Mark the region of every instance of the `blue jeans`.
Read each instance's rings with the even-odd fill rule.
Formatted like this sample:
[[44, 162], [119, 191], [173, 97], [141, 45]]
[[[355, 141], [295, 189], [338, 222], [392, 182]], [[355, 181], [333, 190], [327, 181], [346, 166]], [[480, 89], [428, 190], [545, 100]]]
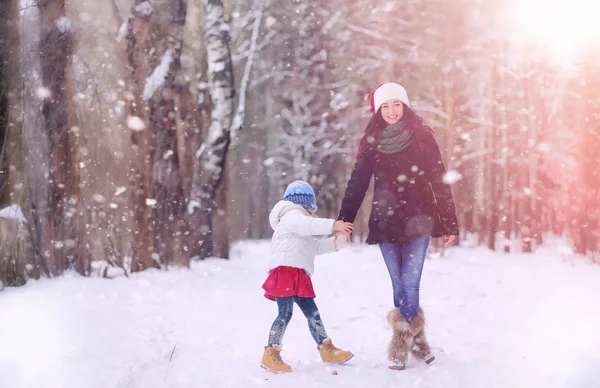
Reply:
[[379, 245], [386, 265], [392, 281], [393, 295], [394, 306], [399, 308], [402, 315], [407, 319], [416, 315], [419, 304], [419, 295], [420, 283], [426, 252], [430, 241], [430, 237], [421, 237], [407, 242], [403, 244], [391, 243], [384, 243]]
[[281, 345], [286, 329], [292, 317], [294, 301], [298, 305], [307, 319], [310, 332], [319, 347], [327, 336], [320, 314], [313, 298], [304, 298], [295, 296], [289, 297], [276, 297], [279, 312], [277, 317], [273, 323], [269, 335], [268, 346], [277, 345]]

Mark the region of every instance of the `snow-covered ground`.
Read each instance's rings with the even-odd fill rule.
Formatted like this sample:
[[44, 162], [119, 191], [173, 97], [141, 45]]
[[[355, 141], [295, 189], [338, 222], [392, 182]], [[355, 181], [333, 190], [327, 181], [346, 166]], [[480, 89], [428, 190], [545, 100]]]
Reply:
[[357, 244], [344, 251], [318, 258], [314, 280], [318, 304], [328, 332], [338, 346], [356, 352], [349, 365], [331, 367], [321, 362], [301, 312], [297, 309], [285, 337], [283, 357], [295, 371], [285, 375], [272, 375], [258, 367], [271, 322], [277, 313], [275, 304], [262, 297], [261, 287], [268, 242], [245, 242], [237, 244], [231, 261], [213, 260], [193, 264], [193, 270], [150, 271], [127, 278], [105, 279], [72, 276], [36, 282], [0, 293], [0, 388], [56, 388], [261, 387], [461, 387], [532, 387], [555, 388], [600, 387], [600, 267], [562, 258], [559, 252], [548, 251], [534, 256], [497, 254], [481, 249], [451, 248], [444, 259], [427, 260], [422, 285], [422, 302], [428, 318], [428, 335], [438, 358], [432, 366], [412, 361], [404, 372], [387, 370], [385, 351], [391, 331], [383, 318], [392, 305], [391, 285], [378, 249]]

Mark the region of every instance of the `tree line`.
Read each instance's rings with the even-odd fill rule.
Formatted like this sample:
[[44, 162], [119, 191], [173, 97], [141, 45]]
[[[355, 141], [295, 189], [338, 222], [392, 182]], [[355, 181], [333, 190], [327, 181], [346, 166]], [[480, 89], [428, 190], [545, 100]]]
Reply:
[[[214, 256], [227, 258], [232, 241], [270, 237], [268, 212], [290, 180], [305, 179], [316, 188], [321, 216], [335, 217], [353, 164], [357, 143], [368, 120], [368, 94], [377, 84], [391, 80], [405, 85], [414, 108], [435, 131], [452, 182], [463, 239], [501, 251], [533, 251], [550, 235], [560, 235], [572, 242], [576, 252], [595, 258], [600, 247], [600, 181], [599, 74], [595, 69], [599, 59], [593, 50], [583, 53], [568, 71], [548, 59], [543, 47], [512, 41], [505, 26], [495, 16], [504, 2], [408, 0], [399, 8], [394, 2], [246, 0], [112, 0], [82, 3], [65, 0], [6, 1], [0, 7], [0, 206], [23, 214], [0, 218], [0, 280], [6, 285], [22, 285], [28, 277], [57, 276], [70, 268], [84, 275], [127, 274], [153, 267], [188, 266], [191, 261]], [[367, 215], [363, 208], [357, 221], [357, 241], [365, 235]]]

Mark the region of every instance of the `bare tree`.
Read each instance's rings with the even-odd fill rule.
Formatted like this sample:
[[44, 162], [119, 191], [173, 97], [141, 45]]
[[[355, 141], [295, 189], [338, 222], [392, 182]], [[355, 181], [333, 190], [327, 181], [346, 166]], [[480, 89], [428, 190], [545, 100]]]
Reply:
[[211, 119], [208, 130], [203, 143], [197, 153], [200, 163], [194, 174], [191, 197], [188, 206], [188, 215], [191, 228], [189, 236], [190, 255], [192, 259], [202, 259], [212, 255], [212, 219], [215, 207], [215, 201], [217, 190], [223, 179], [226, 159], [231, 138], [230, 133], [234, 110], [234, 86], [229, 34], [226, 22], [223, 3], [219, 0], [204, 0], [204, 29], [206, 50], [208, 65], [208, 76], [211, 99]]
[[40, 23], [40, 38], [39, 47], [41, 59], [41, 70], [43, 90], [41, 92], [44, 98], [42, 109], [43, 115], [43, 124], [49, 143], [49, 183], [48, 208], [43, 221], [42, 228], [43, 253], [47, 260], [49, 272], [53, 275], [61, 274], [70, 265], [69, 260], [73, 262], [79, 272], [85, 273], [90, 259], [83, 236], [83, 232], [80, 191], [77, 119], [74, 112], [71, 68], [74, 49], [74, 39], [71, 29], [71, 22], [66, 16], [64, 0], [49, 1], [39, 0], [38, 4]]
[[19, 27], [19, 1], [11, 0], [1, 3], [0, 8], [0, 208], [4, 205], [11, 203], [20, 203], [23, 184], [21, 180], [21, 122], [20, 111], [21, 105], [20, 96], [21, 90], [20, 79], [20, 50]]
[[597, 93], [600, 81], [596, 67], [590, 60], [583, 65], [582, 74], [585, 82], [579, 102], [581, 106], [581, 120], [577, 130], [578, 142], [576, 164], [577, 175], [573, 185], [577, 194], [571, 201], [574, 209], [576, 223], [571, 225], [576, 251], [582, 254], [593, 254], [597, 255], [600, 250], [600, 212], [597, 205], [600, 198], [600, 157], [598, 152], [600, 145], [600, 123], [599, 119], [600, 99]]
[[140, 270], [161, 264], [188, 266], [184, 237], [187, 232], [183, 182], [178, 144], [176, 104], [178, 100], [178, 88], [175, 79], [181, 65], [180, 60], [187, 7], [187, 0], [165, 0], [152, 2], [138, 0], [134, 3], [128, 23], [127, 52], [132, 82], [130, 123], [133, 145], [137, 158], [132, 169], [133, 206], [136, 232], [134, 245], [133, 270]]
[[0, 4], [0, 209], [10, 204], [17, 205], [12, 212], [12, 218], [0, 218], [0, 284], [12, 286], [25, 284], [27, 278], [26, 269], [30, 252], [25, 249], [26, 242], [23, 222], [20, 218], [20, 211], [25, 201], [23, 200], [22, 147], [21, 92], [19, 17], [19, 0], [10, 0]]

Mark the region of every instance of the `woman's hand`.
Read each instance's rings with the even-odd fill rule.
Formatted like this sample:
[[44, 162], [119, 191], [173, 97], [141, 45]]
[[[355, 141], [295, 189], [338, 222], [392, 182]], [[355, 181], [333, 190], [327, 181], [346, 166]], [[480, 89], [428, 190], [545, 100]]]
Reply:
[[444, 236], [444, 241], [445, 245], [447, 245], [451, 243], [451, 242], [455, 240], [456, 236], [454, 235], [448, 235]]
[[348, 241], [350, 241], [350, 235], [352, 232], [354, 228], [352, 223], [349, 222], [339, 221], [334, 222], [333, 231], [336, 235], [336, 241], [337, 239], [337, 235], [341, 234], [345, 235]]

